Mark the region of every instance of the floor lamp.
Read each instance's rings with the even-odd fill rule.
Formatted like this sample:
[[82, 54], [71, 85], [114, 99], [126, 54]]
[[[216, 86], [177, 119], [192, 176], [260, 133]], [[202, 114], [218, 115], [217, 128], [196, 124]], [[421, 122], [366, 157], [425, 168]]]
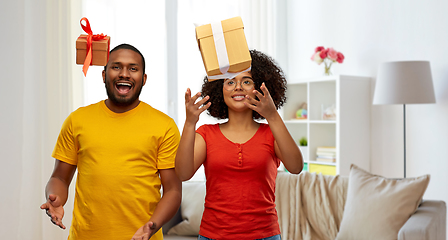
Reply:
[[404, 152], [404, 178], [406, 178], [406, 104], [412, 104], [435, 103], [435, 98], [430, 65], [429, 61], [401, 61], [397, 62], [385, 62], [379, 66], [374, 95], [373, 102], [374, 105], [392, 104], [403, 104], [403, 130]]

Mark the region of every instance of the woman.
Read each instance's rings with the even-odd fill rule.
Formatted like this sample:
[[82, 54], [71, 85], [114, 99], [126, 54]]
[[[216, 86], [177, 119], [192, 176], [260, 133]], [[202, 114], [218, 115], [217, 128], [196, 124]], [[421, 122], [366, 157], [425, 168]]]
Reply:
[[[304, 166], [301, 153], [276, 110], [285, 103], [286, 80], [282, 71], [270, 57], [256, 50], [251, 50], [252, 64], [251, 70], [240, 74], [232, 79], [225, 79], [209, 82], [205, 77], [202, 89], [202, 100], [197, 101], [201, 93], [197, 93], [192, 98], [190, 88], [185, 92], [186, 119], [176, 158], [176, 173], [183, 182], [190, 179], [201, 165], [204, 165], [206, 180], [206, 195], [203, 215], [198, 239], [280, 239], [280, 233], [275, 205], [275, 180], [281, 160], [289, 172], [299, 174]], [[229, 120], [226, 123], [202, 126], [195, 131], [199, 115], [206, 109], [212, 117]], [[266, 119], [268, 124], [257, 123], [255, 119]]]

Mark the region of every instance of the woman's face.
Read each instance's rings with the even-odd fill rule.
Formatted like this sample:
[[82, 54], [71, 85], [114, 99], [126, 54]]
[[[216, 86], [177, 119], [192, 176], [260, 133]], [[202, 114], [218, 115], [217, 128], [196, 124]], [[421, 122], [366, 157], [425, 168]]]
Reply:
[[253, 92], [255, 85], [250, 71], [239, 74], [234, 79], [228, 79], [224, 80], [223, 87], [223, 93], [224, 101], [230, 110], [239, 111], [251, 110], [243, 104], [245, 102], [249, 103], [247, 99], [246, 100], [246, 95], [252, 98], [255, 98], [255, 94]]

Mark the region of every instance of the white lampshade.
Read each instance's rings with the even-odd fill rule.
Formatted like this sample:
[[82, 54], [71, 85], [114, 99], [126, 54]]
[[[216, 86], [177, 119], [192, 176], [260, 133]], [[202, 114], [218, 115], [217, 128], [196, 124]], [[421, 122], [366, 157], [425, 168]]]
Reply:
[[378, 72], [373, 100], [373, 104], [377, 105], [386, 104], [408, 104], [431, 103], [435, 103], [435, 97], [430, 66], [429, 61], [402, 61], [398, 62], [387, 62], [380, 65]]

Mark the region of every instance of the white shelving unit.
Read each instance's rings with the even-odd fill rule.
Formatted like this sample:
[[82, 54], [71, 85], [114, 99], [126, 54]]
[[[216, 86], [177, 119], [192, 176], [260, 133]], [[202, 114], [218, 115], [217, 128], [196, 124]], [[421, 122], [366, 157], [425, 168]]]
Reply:
[[[364, 169], [370, 170], [370, 108], [371, 104], [370, 91], [370, 78], [363, 77], [340, 75], [317, 78], [298, 80], [288, 84], [287, 95], [287, 102], [280, 111], [284, 121], [289, 131], [298, 144], [300, 138], [306, 137], [308, 141], [307, 153], [302, 154], [309, 157], [305, 161], [305, 170], [332, 175], [338, 174], [348, 176], [351, 163], [355, 164]], [[331, 146], [336, 148], [336, 163], [316, 162], [316, 153], [317, 147]], [[322, 119], [322, 105], [332, 105], [333, 103], [336, 108], [336, 116], [335, 120], [326, 120]], [[296, 119], [296, 112], [305, 101], [307, 104], [308, 112], [307, 119]]]

